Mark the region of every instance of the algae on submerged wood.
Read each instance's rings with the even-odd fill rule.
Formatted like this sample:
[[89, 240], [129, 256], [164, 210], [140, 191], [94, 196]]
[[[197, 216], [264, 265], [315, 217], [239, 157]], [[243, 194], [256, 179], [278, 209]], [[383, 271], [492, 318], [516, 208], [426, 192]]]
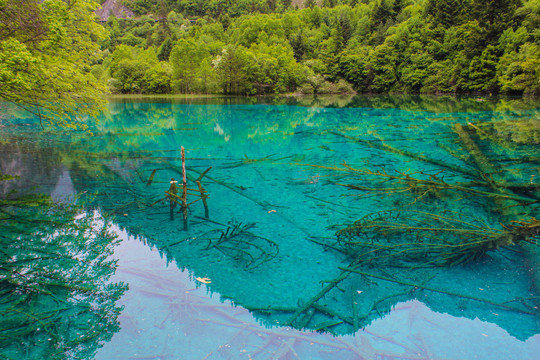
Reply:
[[523, 221], [505, 226], [501, 229], [490, 228], [487, 224], [478, 219], [459, 219], [458, 214], [444, 213], [440, 215], [414, 210], [389, 210], [371, 214], [342, 229], [337, 232], [338, 244], [354, 257], [356, 264], [383, 264], [387, 266], [408, 265], [415, 267], [431, 265], [438, 266], [453, 266], [479, 259], [489, 251], [497, 250], [502, 247], [515, 245], [523, 241], [535, 244], [540, 233], [540, 221], [533, 218], [527, 221]]

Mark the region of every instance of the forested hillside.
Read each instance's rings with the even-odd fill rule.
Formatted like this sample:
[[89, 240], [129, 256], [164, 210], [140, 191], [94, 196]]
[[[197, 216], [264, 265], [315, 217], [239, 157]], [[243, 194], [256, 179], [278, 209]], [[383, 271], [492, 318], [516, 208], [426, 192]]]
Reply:
[[110, 36], [101, 42], [102, 60], [92, 66], [92, 73], [107, 84], [113, 93], [211, 93], [234, 94], [321, 93], [359, 92], [364, 93], [472, 93], [526, 95], [540, 95], [540, 0], [303, 0], [123, 0], [122, 4], [136, 15], [127, 19], [110, 17], [104, 24]]

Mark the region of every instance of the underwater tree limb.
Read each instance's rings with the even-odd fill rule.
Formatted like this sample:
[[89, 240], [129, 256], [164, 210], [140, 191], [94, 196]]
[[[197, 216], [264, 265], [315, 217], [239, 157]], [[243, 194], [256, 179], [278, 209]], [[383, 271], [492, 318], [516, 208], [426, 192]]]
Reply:
[[346, 323], [353, 326], [354, 325], [354, 321], [350, 318], [343, 315], [339, 314], [335, 311], [325, 306], [319, 304], [315, 302], [315, 303], [312, 304], [312, 307], [321, 313], [322, 313], [335, 318], [340, 319], [341, 322]]
[[530, 312], [510, 306], [500, 303], [494, 302], [490, 300], [466, 295], [438, 289], [410, 282], [393, 279], [386, 277], [378, 275], [367, 273], [356, 269], [350, 268], [339, 267], [339, 269], [343, 271], [357, 274], [403, 285], [448, 295], [476, 301], [484, 303], [502, 308], [506, 310], [517, 312], [529, 315], [536, 315], [536, 312]]
[[[493, 190], [503, 193], [508, 193], [504, 187], [506, 180], [496, 173], [493, 166], [481, 151], [468, 133], [467, 128], [458, 123], [454, 127], [460, 138], [463, 144], [470, 152], [478, 168], [487, 175], [483, 176], [488, 183], [489, 183]], [[525, 261], [528, 262], [532, 270], [530, 278], [533, 287], [537, 293], [540, 291], [540, 272], [538, 266], [538, 255], [536, 249], [530, 247], [529, 243], [522, 246], [525, 256]], [[503, 216], [508, 217], [512, 214], [508, 211], [517, 204], [502, 199], [500, 205]]]
[[333, 245], [325, 243], [315, 239], [314, 237], [309, 237], [308, 240], [316, 244], [323, 246], [323, 247], [332, 249], [343, 254], [347, 255], [347, 253], [345, 250]]
[[411, 262], [419, 264], [440, 266], [457, 265], [483, 256], [486, 252], [503, 247], [525, 242], [535, 244], [540, 228], [540, 222], [533, 218], [528, 220], [512, 222], [501, 229], [491, 228], [482, 221], [473, 219], [466, 221], [456, 217], [439, 215], [413, 210], [389, 210], [370, 214], [365, 216], [351, 225], [336, 232], [339, 245], [359, 263], [382, 263], [392, 266], [398, 265], [400, 261]]
[[343, 271], [338, 277], [330, 281], [329, 284], [324, 287], [320, 292], [313, 297], [305, 304], [300, 308], [286, 321], [285, 325], [292, 326], [296, 320], [299, 316], [310, 308], [316, 302], [324, 296], [331, 290], [335, 287], [342, 281], [346, 279], [350, 274], [349, 272]]
[[[452, 191], [460, 193], [476, 195], [489, 198], [499, 198], [528, 203], [535, 203], [536, 199], [508, 192], [482, 190], [471, 187], [472, 185], [490, 189], [490, 186], [486, 183], [480, 183], [476, 182], [472, 183], [457, 184], [447, 183], [440, 174], [429, 174], [419, 171], [410, 172], [410, 173], [398, 171], [394, 174], [379, 170], [374, 171], [353, 167], [344, 162], [339, 166], [330, 166], [306, 164], [296, 164], [294, 165], [306, 166], [333, 171], [345, 172], [355, 175], [366, 177], [365, 181], [370, 181], [368, 177], [374, 177], [377, 179], [370, 182], [370, 186], [365, 186], [357, 184], [350, 184], [334, 182], [328, 180], [329, 183], [355, 190], [368, 192], [358, 196], [365, 197], [373, 193], [380, 194], [390, 194], [404, 192], [409, 192], [413, 194], [417, 200], [429, 194], [435, 194], [441, 191]], [[395, 182], [395, 184], [387, 185], [388, 182]], [[376, 186], [373, 182], [381, 186]]]
[[[254, 234], [248, 230], [254, 227], [256, 223], [241, 224], [243, 223], [237, 223], [230, 226], [226, 226], [226, 229], [221, 231], [216, 229], [207, 232], [194, 239], [202, 240], [207, 242], [204, 250], [216, 249], [223, 254], [236, 260], [245, 262], [247, 268], [254, 268], [262, 264], [275, 258], [279, 253], [279, 248], [278, 244], [271, 240]], [[218, 239], [217, 233], [220, 234]], [[214, 236], [210, 235], [217, 234]]]
[[[205, 175], [207, 179], [232, 191], [249, 200], [258, 205], [263, 209], [267, 209], [269, 205], [262, 203], [262, 202], [247, 194], [234, 185], [231, 185], [212, 177]], [[275, 215], [279, 216], [283, 220], [297, 228], [305, 234], [310, 235], [309, 231], [299, 225], [286, 216], [277, 212]], [[182, 171], [173, 163], [166, 161], [161, 162], [166, 164], [172, 169], [176, 171]], [[189, 170], [199, 174], [203, 173], [195, 169], [190, 168]]]
[[471, 155], [479, 169], [484, 175], [483, 177], [485, 181], [489, 183], [493, 188], [498, 188], [498, 183], [503, 183], [503, 180], [498, 174], [487, 158], [481, 151], [475, 142], [471, 138], [468, 134], [465, 128], [461, 124], [457, 123], [454, 126], [454, 127], [462, 143], [466, 149]]
[[361, 143], [370, 147], [385, 151], [391, 152], [417, 160], [439, 166], [445, 168], [467, 175], [474, 177], [477, 177], [477, 174], [473, 171], [460, 167], [454, 165], [448, 164], [444, 162], [411, 152], [404, 150], [398, 149], [384, 143], [380, 144], [366, 140], [355, 137], [349, 136], [342, 133], [336, 132], [329, 132], [332, 134], [338, 136]]
[[[398, 191], [405, 191], [418, 192], [422, 190], [430, 192], [438, 190], [452, 190], [488, 197], [499, 197], [519, 201], [531, 201], [530, 198], [525, 197], [510, 193], [492, 192], [485, 191], [459, 185], [448, 183], [441, 177], [436, 174], [429, 174], [419, 171], [408, 173], [395, 170], [397, 175], [388, 174], [386, 171], [373, 171], [354, 168], [345, 162], [341, 165], [348, 171], [364, 175], [375, 176], [389, 180], [394, 181], [403, 186], [374, 188], [372, 187], [365, 187], [349, 184], [334, 183], [335, 185], [347, 187], [353, 189], [386, 193]], [[427, 179], [415, 177], [412, 175], [419, 175], [427, 177]]]

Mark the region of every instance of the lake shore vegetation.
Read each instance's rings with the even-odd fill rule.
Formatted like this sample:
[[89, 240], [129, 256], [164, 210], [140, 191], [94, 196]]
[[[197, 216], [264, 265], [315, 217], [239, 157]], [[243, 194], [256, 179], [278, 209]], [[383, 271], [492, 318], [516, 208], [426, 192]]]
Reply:
[[540, 5], [534, 0], [363, 0], [303, 1], [255, 0], [230, 1], [222, 0], [185, 0], [179, 1], [125, 0], [121, 3], [136, 14], [128, 18], [109, 17], [104, 25], [110, 35], [100, 42], [102, 59], [93, 65], [91, 72], [106, 85], [113, 94], [219, 94], [232, 95], [362, 93], [398, 93], [538, 95], [540, 91]]
[[[69, 128], [86, 129], [87, 123], [102, 111], [106, 102], [102, 94], [175, 95], [235, 95], [406, 94], [540, 95], [540, 5], [534, 0], [269, 0], [162, 0], [48, 0], [42, 1], [0, 0], [0, 98], [36, 115], [42, 122]], [[112, 16], [102, 14], [112, 8], [123, 11]]]

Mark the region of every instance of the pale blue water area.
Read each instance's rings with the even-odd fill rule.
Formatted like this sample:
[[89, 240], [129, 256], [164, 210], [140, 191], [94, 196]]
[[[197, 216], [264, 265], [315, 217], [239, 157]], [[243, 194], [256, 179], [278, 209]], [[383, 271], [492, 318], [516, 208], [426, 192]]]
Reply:
[[[0, 200], [34, 192], [49, 194], [56, 204], [38, 214], [40, 221], [28, 221], [36, 211], [15, 211], [12, 204], [0, 222], [7, 229], [0, 238], [5, 243], [1, 268], [0, 311], [4, 314], [0, 330], [0, 354], [7, 358], [172, 359], [536, 359], [540, 351], [538, 242], [540, 189], [540, 102], [512, 98], [395, 97], [285, 98], [223, 98], [191, 100], [151, 99], [113, 99], [92, 132], [42, 131], [37, 120], [6, 106], [0, 119], [0, 173], [21, 177], [0, 182]], [[186, 220], [182, 211], [182, 147], [185, 153], [187, 192]], [[176, 195], [167, 194], [172, 178], [178, 183]], [[170, 198], [177, 200], [171, 216]], [[203, 204], [198, 179], [208, 206]], [[116, 268], [106, 262], [117, 259]], [[103, 259], [88, 255], [102, 253]]]

